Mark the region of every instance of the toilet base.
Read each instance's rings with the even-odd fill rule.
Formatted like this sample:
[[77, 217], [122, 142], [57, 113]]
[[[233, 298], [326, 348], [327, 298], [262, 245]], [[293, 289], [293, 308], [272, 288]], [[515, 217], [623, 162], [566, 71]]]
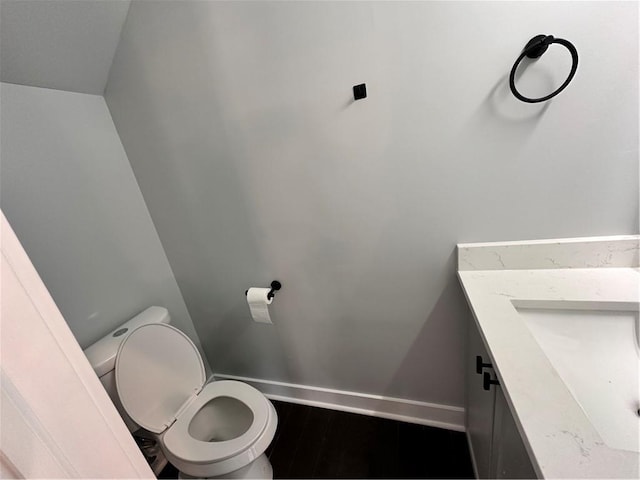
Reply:
[[[234, 479], [245, 479], [249, 478], [271, 480], [273, 479], [273, 469], [267, 457], [264, 453], [247, 465], [239, 469], [222, 476], [212, 477], [206, 477], [209, 478]], [[178, 479], [191, 479], [198, 478], [200, 477], [195, 477], [179, 472]]]

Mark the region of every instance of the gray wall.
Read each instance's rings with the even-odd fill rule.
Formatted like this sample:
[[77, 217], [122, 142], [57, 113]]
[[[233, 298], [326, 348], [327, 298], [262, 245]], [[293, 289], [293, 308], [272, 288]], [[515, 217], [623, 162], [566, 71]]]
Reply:
[[97, 96], [2, 83], [0, 87], [2, 128], [0, 141], [2, 165], [0, 205], [2, 209], [81, 346], [86, 347], [124, 321], [151, 305], [166, 306], [172, 315], [172, 322], [199, 344], [193, 325], [103, 98]]
[[[638, 232], [638, 5], [634, 2], [133, 2], [127, 19], [104, 95], [212, 367], [216, 372], [457, 405], [463, 402], [464, 301], [455, 277], [455, 243], [462, 242], [624, 234]], [[544, 105], [518, 103], [509, 93], [505, 78], [526, 41], [542, 32], [572, 40], [581, 53], [578, 74], [564, 93]], [[527, 68], [518, 85], [529, 95], [542, 95], [561, 83], [569, 71], [568, 55], [556, 45], [544, 57]], [[274, 327], [251, 322], [243, 292], [250, 285], [266, 286], [274, 278], [284, 284], [272, 307]], [[351, 86], [366, 81], [370, 97], [353, 103]]]

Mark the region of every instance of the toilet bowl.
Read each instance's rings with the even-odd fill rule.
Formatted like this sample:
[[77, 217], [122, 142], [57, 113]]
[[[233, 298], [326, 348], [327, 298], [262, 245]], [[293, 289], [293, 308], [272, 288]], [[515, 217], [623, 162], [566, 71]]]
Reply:
[[271, 402], [255, 388], [241, 382], [224, 380], [205, 384], [206, 378], [203, 362], [195, 345], [183, 332], [168, 324], [154, 323], [141, 326], [132, 331], [121, 344], [116, 357], [115, 376], [117, 390], [122, 406], [133, 421], [156, 436], [161, 449], [167, 458], [181, 473], [183, 477], [213, 478], [218, 477], [240, 478], [249, 477], [272, 478], [271, 467], [264, 453], [276, 432], [277, 414]]

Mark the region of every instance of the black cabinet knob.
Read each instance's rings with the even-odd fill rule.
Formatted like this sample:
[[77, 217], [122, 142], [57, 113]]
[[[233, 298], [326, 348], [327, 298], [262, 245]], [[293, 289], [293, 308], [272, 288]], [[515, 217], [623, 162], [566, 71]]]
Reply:
[[489, 391], [491, 385], [500, 385], [499, 381], [496, 379], [497, 380], [492, 380], [489, 372], [484, 372], [483, 379], [483, 389], [487, 391]]
[[492, 368], [492, 364], [490, 363], [483, 363], [483, 359], [480, 355], [476, 355], [476, 373], [478, 374], [482, 374], [483, 368]]

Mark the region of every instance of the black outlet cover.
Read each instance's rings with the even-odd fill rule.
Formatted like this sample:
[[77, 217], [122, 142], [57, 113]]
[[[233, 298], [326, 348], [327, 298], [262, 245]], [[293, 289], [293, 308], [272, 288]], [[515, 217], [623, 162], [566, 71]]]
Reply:
[[357, 100], [362, 99], [367, 97], [366, 84], [361, 84], [353, 86], [354, 100]]

